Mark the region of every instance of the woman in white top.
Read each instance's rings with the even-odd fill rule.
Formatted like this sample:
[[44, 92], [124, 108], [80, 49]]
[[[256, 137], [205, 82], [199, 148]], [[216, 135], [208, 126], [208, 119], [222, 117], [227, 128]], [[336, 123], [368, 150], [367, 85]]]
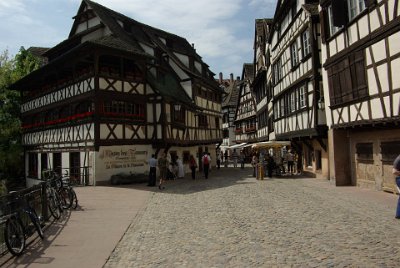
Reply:
[[176, 162], [178, 167], [178, 178], [183, 178], [184, 176], [184, 167], [182, 162], [181, 159], [177, 158]]

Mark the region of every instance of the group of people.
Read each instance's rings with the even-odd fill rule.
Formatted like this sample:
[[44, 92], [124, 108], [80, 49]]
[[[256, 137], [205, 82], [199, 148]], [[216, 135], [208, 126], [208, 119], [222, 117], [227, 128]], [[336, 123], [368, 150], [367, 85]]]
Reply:
[[235, 148], [230, 156], [228, 155], [228, 151], [225, 151], [223, 154], [221, 151], [217, 152], [217, 169], [220, 169], [221, 163], [224, 163], [224, 167], [228, 167], [229, 157], [232, 161], [233, 165], [235, 168], [238, 167], [238, 163], [240, 163], [241, 167], [241, 169], [244, 169], [245, 160], [246, 156], [243, 151], [240, 151], [238, 154]]
[[165, 153], [162, 153], [158, 159], [155, 158], [155, 154], [152, 154], [151, 158], [148, 160], [149, 168], [150, 168], [149, 173], [149, 179], [148, 186], [152, 187], [156, 186], [156, 180], [157, 166], [159, 170], [159, 189], [163, 189], [165, 188], [163, 184], [168, 178], [174, 179], [177, 178], [184, 178], [184, 169], [182, 161], [177, 156], [173, 157], [171, 161], [168, 161]]
[[[156, 186], [156, 169], [159, 168], [159, 189], [165, 189], [164, 183], [167, 178], [168, 167], [171, 172], [175, 172], [178, 178], [184, 177], [184, 170], [182, 161], [177, 157], [172, 160], [170, 164], [165, 153], [162, 153], [158, 161], [153, 153], [148, 162], [150, 169], [148, 186]], [[253, 167], [253, 176], [256, 176], [257, 172], [257, 168], [260, 163], [266, 167], [268, 177], [272, 177], [273, 170], [277, 168], [274, 158], [271, 155], [267, 154], [264, 159], [258, 159], [257, 154], [253, 154], [251, 163]], [[393, 164], [393, 174], [396, 176], [395, 180], [398, 192], [400, 193], [400, 155], [398, 155]], [[202, 162], [205, 179], [208, 179], [211, 162], [211, 158], [209, 153], [204, 153], [201, 159]], [[294, 163], [295, 157], [292, 151], [289, 150], [286, 157], [289, 175], [294, 173]], [[193, 155], [190, 155], [189, 161], [189, 165], [191, 172], [192, 179], [194, 180], [197, 167], [197, 163]], [[219, 169], [223, 158], [222, 153], [218, 151], [217, 156], [217, 168]], [[400, 220], [400, 198], [399, 196], [395, 218]], [[232, 155], [232, 160], [240, 159], [235, 150]], [[297, 171], [301, 173], [301, 163], [297, 163]], [[237, 167], [237, 161], [234, 161], [234, 167]], [[278, 166], [282, 164], [284, 159], [281, 159], [282, 163], [278, 164]], [[225, 155], [225, 159], [227, 159], [227, 155]]]
[[[171, 161], [167, 160], [166, 153], [162, 153], [160, 157], [157, 160], [154, 153], [148, 161], [149, 169], [149, 179], [148, 186], [152, 187], [156, 186], [156, 182], [157, 166], [159, 170], [159, 183], [158, 187], [160, 190], [165, 188], [164, 184], [167, 179], [172, 178], [172, 179], [184, 177], [184, 168], [183, 164], [181, 160], [178, 156], [172, 157]], [[208, 179], [209, 172], [211, 164], [211, 158], [209, 153], [205, 153], [202, 157], [203, 170], [205, 178]], [[194, 181], [195, 178], [196, 170], [198, 167], [197, 163], [193, 155], [190, 155], [188, 164], [191, 171], [191, 176]]]
[[[302, 165], [301, 156], [297, 154], [297, 162], [295, 165], [296, 155], [290, 149], [284, 157], [280, 157], [276, 162], [274, 157], [269, 154], [259, 156], [261, 157], [260, 160], [254, 152], [251, 163], [253, 168], [253, 176], [256, 177], [257, 172], [256, 168], [257, 169], [261, 163], [263, 169], [267, 171], [268, 177], [272, 177], [274, 171], [280, 175], [286, 173], [289, 175], [300, 174], [302, 173]], [[285, 161], [287, 164], [287, 169], [285, 166]]]

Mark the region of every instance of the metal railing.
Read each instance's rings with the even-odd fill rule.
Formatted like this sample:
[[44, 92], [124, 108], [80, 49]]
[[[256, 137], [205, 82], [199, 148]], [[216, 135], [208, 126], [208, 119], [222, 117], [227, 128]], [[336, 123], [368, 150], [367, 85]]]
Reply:
[[[29, 203], [35, 210], [38, 215], [47, 221], [49, 218], [47, 208], [46, 198], [44, 189], [44, 185], [42, 183], [32, 187], [22, 190], [11, 193], [0, 197], [0, 256], [5, 255], [8, 251], [4, 238], [4, 229], [6, 221], [9, 216], [13, 214], [17, 211], [22, 209], [20, 202], [16, 202], [16, 198], [19, 197], [25, 198]], [[22, 224], [26, 227], [31, 224], [29, 217], [25, 214], [21, 214]]]

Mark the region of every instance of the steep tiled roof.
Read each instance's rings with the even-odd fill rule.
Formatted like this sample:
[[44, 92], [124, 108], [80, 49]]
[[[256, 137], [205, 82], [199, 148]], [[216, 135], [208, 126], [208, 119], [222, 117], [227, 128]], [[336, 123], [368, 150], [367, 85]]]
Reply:
[[242, 82], [241, 80], [234, 80], [233, 83], [230, 83], [229, 87], [226, 88], [225, 91], [227, 94], [224, 98], [223, 100], [222, 107], [232, 106], [236, 106], [238, 101], [239, 93], [239, 89]]
[[254, 79], [254, 65], [251, 63], [246, 63], [243, 65], [243, 69], [244, 75], [243, 79], [245, 78], [249, 79], [250, 83], [252, 83]]

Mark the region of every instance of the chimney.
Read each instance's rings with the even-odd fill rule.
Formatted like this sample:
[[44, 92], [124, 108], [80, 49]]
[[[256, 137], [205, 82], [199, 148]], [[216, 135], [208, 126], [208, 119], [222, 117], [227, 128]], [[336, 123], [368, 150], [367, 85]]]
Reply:
[[231, 84], [234, 80], [233, 77], [233, 73], [230, 74], [230, 78]]
[[219, 83], [222, 84], [223, 80], [223, 74], [221, 71], [219, 74]]

